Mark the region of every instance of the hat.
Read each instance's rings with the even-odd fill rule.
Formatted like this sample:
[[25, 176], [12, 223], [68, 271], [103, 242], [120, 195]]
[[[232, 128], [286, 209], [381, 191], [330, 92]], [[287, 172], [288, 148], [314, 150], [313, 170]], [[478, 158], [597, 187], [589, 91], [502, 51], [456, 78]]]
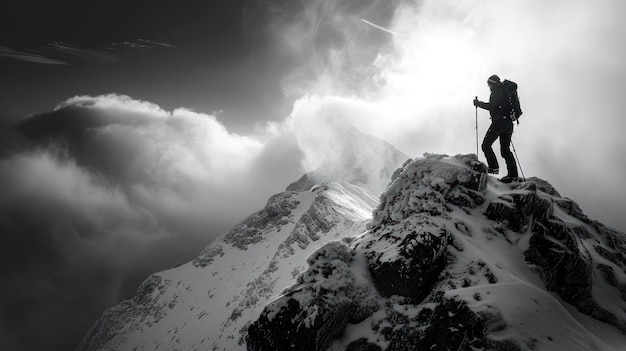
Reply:
[[499, 76], [495, 75], [490, 76], [487, 82], [489, 84], [494, 84], [501, 83]]

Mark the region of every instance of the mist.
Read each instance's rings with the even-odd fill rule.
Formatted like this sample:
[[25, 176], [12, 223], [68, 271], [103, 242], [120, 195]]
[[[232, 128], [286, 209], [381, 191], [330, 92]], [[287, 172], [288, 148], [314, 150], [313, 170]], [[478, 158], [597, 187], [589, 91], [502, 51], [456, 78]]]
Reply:
[[[332, 120], [354, 126], [362, 131], [387, 141], [414, 158], [426, 152], [453, 154], [476, 152], [476, 120], [480, 143], [489, 125], [488, 112], [476, 111], [472, 103], [474, 96], [487, 101], [490, 93], [485, 81], [492, 74], [518, 82], [523, 113], [512, 139], [525, 177], [536, 176], [549, 180], [562, 194], [578, 202], [589, 216], [622, 231], [626, 230], [626, 221], [621, 214], [626, 213], [625, 163], [618, 151], [626, 149], [626, 139], [621, 136], [625, 126], [621, 83], [626, 77], [626, 43], [621, 39], [626, 27], [620, 16], [626, 5], [616, 0], [596, 5], [583, 1], [557, 1], [547, 4], [540, 1], [515, 2], [421, 1], [417, 3], [406, 1], [399, 4], [388, 22], [377, 22], [361, 16], [385, 30], [361, 22], [359, 36], [386, 35], [390, 42], [380, 46], [366, 69], [353, 60], [354, 47], [348, 42], [327, 52], [332, 59], [318, 79], [310, 84], [309, 95], [297, 102], [314, 108], [333, 105]], [[356, 22], [342, 21], [338, 33], [350, 33]], [[334, 67], [350, 67], [348, 75], [334, 74]], [[303, 50], [311, 44], [303, 41]], [[350, 79], [360, 77], [355, 85]], [[329, 13], [342, 13], [337, 8]], [[481, 150], [478, 156], [484, 161]]]
[[[262, 207], [269, 196], [284, 190], [286, 186], [346, 148], [338, 131], [349, 126], [389, 142], [412, 158], [427, 152], [452, 154], [476, 152], [476, 119], [481, 140], [489, 125], [487, 112], [474, 110], [473, 98], [488, 99], [487, 77], [493, 74], [518, 82], [523, 114], [512, 138], [525, 176], [538, 176], [551, 182], [562, 194], [575, 200], [591, 218], [626, 232], [626, 176], [626, 162], [619, 152], [625, 149], [622, 83], [626, 77], [626, 43], [621, 39], [626, 25], [620, 17], [626, 5], [617, 0], [591, 4], [587, 1], [418, 1], [315, 1], [305, 3], [258, 1], [263, 12], [254, 21], [264, 39], [264, 66], [259, 67], [259, 77], [270, 72], [280, 78], [282, 100], [275, 104], [289, 104], [288, 113], [268, 121], [249, 115], [250, 133], [238, 134], [229, 130], [221, 112], [202, 112], [183, 107], [165, 110], [158, 103], [120, 94], [70, 97], [48, 111], [25, 119], [10, 131], [1, 129], [0, 180], [1, 283], [3, 287], [0, 344], [1, 349], [41, 349], [43, 344], [63, 349], [74, 347], [104, 309], [132, 296], [141, 281], [152, 273], [193, 259], [206, 245], [248, 215]], [[367, 144], [353, 146], [366, 155]]]
[[[133, 296], [138, 284], [152, 273], [192, 259], [212, 240], [249, 214], [263, 206], [268, 196], [283, 190], [286, 185], [272, 177], [277, 168], [287, 178], [294, 180], [301, 175], [295, 139], [269, 131], [255, 139], [230, 134], [211, 116], [182, 109], [167, 113], [155, 105], [115, 95], [96, 97], [77, 97], [60, 104], [54, 111], [33, 117], [18, 126], [18, 130], [25, 136], [0, 163], [0, 187], [3, 194], [0, 204], [2, 241], [2, 271], [3, 301], [12, 301], [3, 307], [4, 327], [13, 332], [12, 338], [2, 338], [23, 350], [39, 347], [41, 340], [57, 340], [58, 345], [76, 345], [86, 330], [104, 309]], [[29, 338], [32, 333], [41, 335], [42, 339]], [[60, 315], [65, 323], [53, 324]], [[65, 335], [61, 341], [56, 333]]]

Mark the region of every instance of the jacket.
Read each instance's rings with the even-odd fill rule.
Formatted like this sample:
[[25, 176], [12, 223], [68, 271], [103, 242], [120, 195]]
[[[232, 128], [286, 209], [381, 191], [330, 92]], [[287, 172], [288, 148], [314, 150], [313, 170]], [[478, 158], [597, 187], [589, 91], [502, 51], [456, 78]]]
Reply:
[[512, 127], [512, 121], [509, 116], [510, 111], [509, 110], [508, 97], [504, 89], [502, 84], [498, 84], [493, 89], [490, 95], [489, 102], [478, 101], [477, 106], [483, 109], [489, 110], [492, 122], [491, 129], [495, 132], [499, 133]]

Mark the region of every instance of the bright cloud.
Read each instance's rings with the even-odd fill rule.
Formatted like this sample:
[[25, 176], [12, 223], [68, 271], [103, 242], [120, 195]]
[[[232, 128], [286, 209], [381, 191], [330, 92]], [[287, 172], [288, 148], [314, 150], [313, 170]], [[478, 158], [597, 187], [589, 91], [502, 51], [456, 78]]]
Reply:
[[[489, 94], [485, 79], [494, 73], [517, 82], [524, 112], [513, 139], [525, 176], [538, 176], [549, 180], [566, 195], [578, 201], [591, 216], [619, 228], [626, 228], [626, 224], [619, 213], [624, 211], [625, 189], [614, 185], [624, 183], [626, 171], [615, 151], [626, 149], [623, 114], [626, 101], [619, 97], [626, 74], [626, 44], [616, 33], [626, 33], [626, 23], [619, 16], [626, 8], [622, 1], [609, 1], [594, 5], [586, 1], [498, 1], [428, 1], [415, 2], [404, 1], [398, 6], [390, 23], [380, 22], [382, 26], [402, 35], [394, 35], [360, 22], [364, 29], [358, 36], [386, 35], [392, 39], [390, 44], [371, 49], [377, 50], [366, 70], [354, 60], [355, 47], [347, 43], [323, 48], [305, 40], [300, 44], [313, 46], [328, 59], [327, 69], [310, 86], [316, 97], [307, 96], [296, 103], [295, 113], [309, 116], [302, 124], [351, 125], [367, 133], [388, 141], [410, 156], [418, 156], [425, 152], [439, 152], [451, 154], [476, 152], [476, 118], [480, 142], [489, 125], [488, 114], [482, 110], [477, 112], [472, 104], [474, 96], [487, 101]], [[336, 33], [356, 33], [354, 15], [367, 16], [363, 13], [342, 12], [338, 5], [332, 12], [346, 17], [345, 21], [333, 21]], [[304, 163], [309, 167], [318, 163], [322, 155], [308, 152]], [[598, 170], [602, 170], [603, 186], [588, 186], [598, 177]], [[312, 18], [321, 18], [313, 11], [307, 14]], [[347, 68], [341, 73], [334, 74], [337, 67]], [[318, 32], [317, 41], [324, 37], [324, 32]], [[349, 74], [355, 81], [347, 84]]]
[[[618, 33], [626, 33], [626, 23], [621, 18], [626, 2], [613, 0], [593, 4], [587, 1], [455, 1], [451, 0], [399, 1], [312, 1], [271, 8], [270, 22], [262, 29], [273, 36], [271, 53], [294, 68], [284, 79], [285, 94], [296, 101], [291, 112], [282, 122], [260, 125], [252, 135], [240, 135], [227, 130], [217, 116], [180, 108], [169, 112], [152, 103], [114, 94], [94, 97], [78, 96], [61, 103], [55, 110], [23, 122], [23, 130], [36, 141], [37, 147], [0, 158], [0, 224], [2, 231], [2, 276], [10, 286], [23, 287], [10, 292], [16, 307], [6, 312], [15, 316], [26, 311], [29, 320], [45, 320], [48, 312], [32, 302], [43, 297], [19, 298], [45, 285], [50, 289], [45, 296], [66, 296], [67, 290], [87, 288], [89, 294], [109, 288], [96, 313], [137, 287], [133, 283], [185, 256], [191, 258], [217, 235], [265, 204], [266, 199], [326, 160], [340, 157], [348, 146], [359, 151], [358, 157], [368, 156], [368, 143], [351, 144], [341, 132], [350, 126], [389, 142], [413, 158], [427, 152], [455, 154], [475, 152], [476, 111], [471, 103], [475, 95], [488, 99], [487, 77], [495, 73], [518, 82], [524, 114], [513, 138], [525, 175], [548, 179], [564, 195], [575, 199], [591, 217], [624, 230], [626, 166], [619, 152], [626, 148], [623, 89], [626, 73], [626, 43]], [[489, 124], [486, 111], [477, 111], [481, 139]], [[363, 18], [389, 30], [385, 32], [364, 22]], [[70, 286], [59, 290], [55, 276]], [[77, 301], [61, 301], [59, 311]], [[56, 135], [54, 143], [49, 137], [52, 130]]]

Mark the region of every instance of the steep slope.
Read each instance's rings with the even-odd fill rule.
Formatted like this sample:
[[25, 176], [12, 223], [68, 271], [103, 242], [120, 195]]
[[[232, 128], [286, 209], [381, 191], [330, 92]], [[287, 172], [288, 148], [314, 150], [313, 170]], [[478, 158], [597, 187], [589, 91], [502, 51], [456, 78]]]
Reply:
[[198, 258], [186, 264], [154, 275], [143, 283], [136, 296], [105, 312], [80, 345], [79, 350], [185, 350], [206, 349], [228, 350], [245, 349], [241, 335], [245, 335], [245, 325], [256, 318], [270, 298], [295, 281], [295, 277], [305, 268], [303, 258], [329, 241], [363, 232], [378, 201], [372, 194], [356, 186], [348, 184], [326, 183], [304, 192], [286, 191], [270, 198], [265, 208], [249, 217], [206, 248]]
[[294, 283], [296, 278], [306, 267], [305, 258], [327, 242], [364, 232], [378, 201], [378, 193], [371, 193], [390, 181], [391, 173], [408, 157], [389, 144], [352, 128], [342, 132], [336, 147], [337, 154], [329, 158], [316, 170], [307, 174], [287, 187], [287, 191], [272, 196], [263, 209], [253, 214], [211, 244], [193, 261], [175, 268], [154, 274], [141, 285], [136, 296], [104, 312], [82, 341], [78, 350], [244, 350], [247, 324], [256, 319], [269, 300]]
[[534, 178], [523, 183], [503, 184], [487, 176], [485, 165], [477, 161], [474, 155], [449, 157], [427, 154], [424, 159], [409, 162], [396, 172], [377, 209], [367, 232], [353, 238], [329, 243], [309, 257], [307, 270], [298, 276], [297, 282], [268, 304], [259, 317], [248, 329], [247, 350], [552, 350], [623, 350], [626, 343], [626, 236], [587, 218], [573, 201], [563, 197], [547, 182]]

